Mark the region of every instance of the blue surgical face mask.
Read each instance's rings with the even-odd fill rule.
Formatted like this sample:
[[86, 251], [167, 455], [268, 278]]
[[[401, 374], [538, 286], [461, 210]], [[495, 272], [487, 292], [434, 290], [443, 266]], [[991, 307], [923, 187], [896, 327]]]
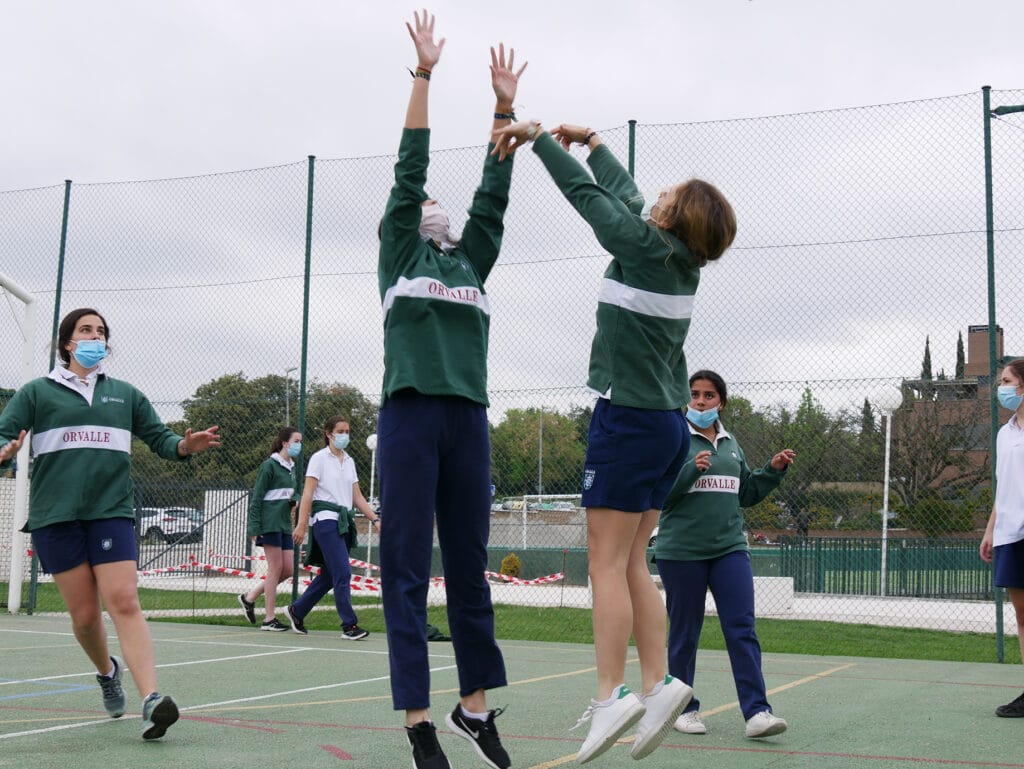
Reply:
[[699, 429], [707, 429], [715, 423], [719, 416], [718, 406], [701, 412], [689, 406], [685, 417]]
[[1002, 385], [998, 387], [997, 395], [999, 403], [1005, 408], [1012, 411], [1016, 411], [1024, 400], [1024, 395], [1017, 394], [1017, 387], [1013, 385]]
[[297, 458], [301, 454], [302, 446], [301, 442], [299, 443], [292, 443], [288, 445], [287, 451], [288, 455], [292, 458]]
[[75, 359], [83, 368], [90, 369], [98, 365], [107, 356], [107, 350], [105, 340], [83, 340], [76, 341], [76, 345], [73, 355]]
[[345, 433], [335, 434], [333, 440], [335, 448], [343, 451], [349, 445], [350, 439], [349, 435]]

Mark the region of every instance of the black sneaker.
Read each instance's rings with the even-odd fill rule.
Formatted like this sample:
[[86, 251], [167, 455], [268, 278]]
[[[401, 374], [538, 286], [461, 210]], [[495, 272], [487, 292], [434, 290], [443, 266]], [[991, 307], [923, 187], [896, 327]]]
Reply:
[[342, 639], [347, 640], [360, 640], [366, 638], [369, 634], [369, 632], [361, 628], [357, 625], [351, 625], [343, 627]]
[[250, 623], [250, 624], [256, 625], [255, 603], [251, 602], [246, 599], [246, 593], [238, 594], [238, 601], [242, 607], [245, 617]]
[[503, 712], [501, 708], [489, 711], [486, 720], [467, 717], [462, 712], [461, 705], [456, 704], [454, 710], [446, 716], [446, 723], [453, 733], [466, 739], [472, 744], [477, 753], [487, 764], [495, 769], [508, 769], [511, 764], [510, 758], [502, 745], [494, 722], [496, 717]]
[[424, 721], [406, 729], [407, 737], [413, 749], [414, 769], [451, 769], [450, 765], [440, 746], [436, 737], [436, 729], [432, 722]]
[[292, 629], [295, 633], [304, 634], [308, 634], [308, 632], [304, 625], [303, 620], [295, 615], [291, 604], [286, 607], [286, 614], [289, 620]]
[[96, 679], [100, 686], [102, 691], [104, 707], [111, 718], [119, 718], [124, 714], [126, 707], [126, 699], [121, 682], [123, 669], [123, 664], [119, 658], [111, 656], [111, 661], [114, 667], [114, 672], [110, 677], [97, 675]]
[[999, 707], [995, 710], [995, 714], [1000, 717], [1009, 718], [1017, 718], [1024, 717], [1024, 692], [1016, 699], [1005, 705]]
[[164, 735], [169, 727], [179, 719], [179, 712], [176, 704], [171, 697], [154, 692], [146, 698], [143, 704], [143, 739], [148, 740], [158, 739]]
[[282, 623], [275, 617], [262, 623], [260, 629], [264, 631], [280, 632], [287, 631], [289, 627]]

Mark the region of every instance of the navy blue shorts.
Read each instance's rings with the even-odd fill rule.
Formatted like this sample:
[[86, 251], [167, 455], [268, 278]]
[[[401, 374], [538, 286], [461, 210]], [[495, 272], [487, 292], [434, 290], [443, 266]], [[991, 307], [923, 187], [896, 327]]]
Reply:
[[57, 574], [71, 569], [83, 563], [88, 563], [93, 566], [122, 561], [137, 561], [137, 551], [135, 525], [133, 518], [111, 518], [107, 519], [63, 522], [33, 530], [31, 534], [33, 545], [45, 573]]
[[258, 546], [271, 546], [290, 551], [294, 549], [294, 541], [291, 533], [273, 532], [258, 535], [254, 543]]
[[1010, 544], [993, 547], [993, 559], [994, 563], [993, 582], [995, 586], [1007, 588], [1024, 588], [1024, 539]]
[[688, 454], [690, 436], [681, 410], [656, 410], [613, 405], [608, 399], [598, 398], [590, 424], [583, 482], [582, 507], [605, 507], [628, 512], [644, 512], [651, 509], [661, 509]]

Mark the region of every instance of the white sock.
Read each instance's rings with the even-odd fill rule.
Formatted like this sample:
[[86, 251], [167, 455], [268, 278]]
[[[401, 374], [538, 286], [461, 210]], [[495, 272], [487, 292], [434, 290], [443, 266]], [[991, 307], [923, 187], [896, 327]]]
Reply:
[[464, 706], [460, 705], [460, 709], [464, 717], [471, 718], [478, 720], [486, 721], [489, 716], [488, 712], [481, 713], [477, 713], [467, 710]]

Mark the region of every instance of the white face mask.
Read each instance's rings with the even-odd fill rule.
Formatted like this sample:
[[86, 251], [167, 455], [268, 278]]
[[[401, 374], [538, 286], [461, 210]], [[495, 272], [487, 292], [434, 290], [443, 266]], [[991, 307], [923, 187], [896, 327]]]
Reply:
[[420, 235], [425, 239], [429, 239], [441, 244], [450, 243], [449, 222], [448, 217], [444, 210], [436, 202], [422, 206], [421, 222], [419, 228]]

